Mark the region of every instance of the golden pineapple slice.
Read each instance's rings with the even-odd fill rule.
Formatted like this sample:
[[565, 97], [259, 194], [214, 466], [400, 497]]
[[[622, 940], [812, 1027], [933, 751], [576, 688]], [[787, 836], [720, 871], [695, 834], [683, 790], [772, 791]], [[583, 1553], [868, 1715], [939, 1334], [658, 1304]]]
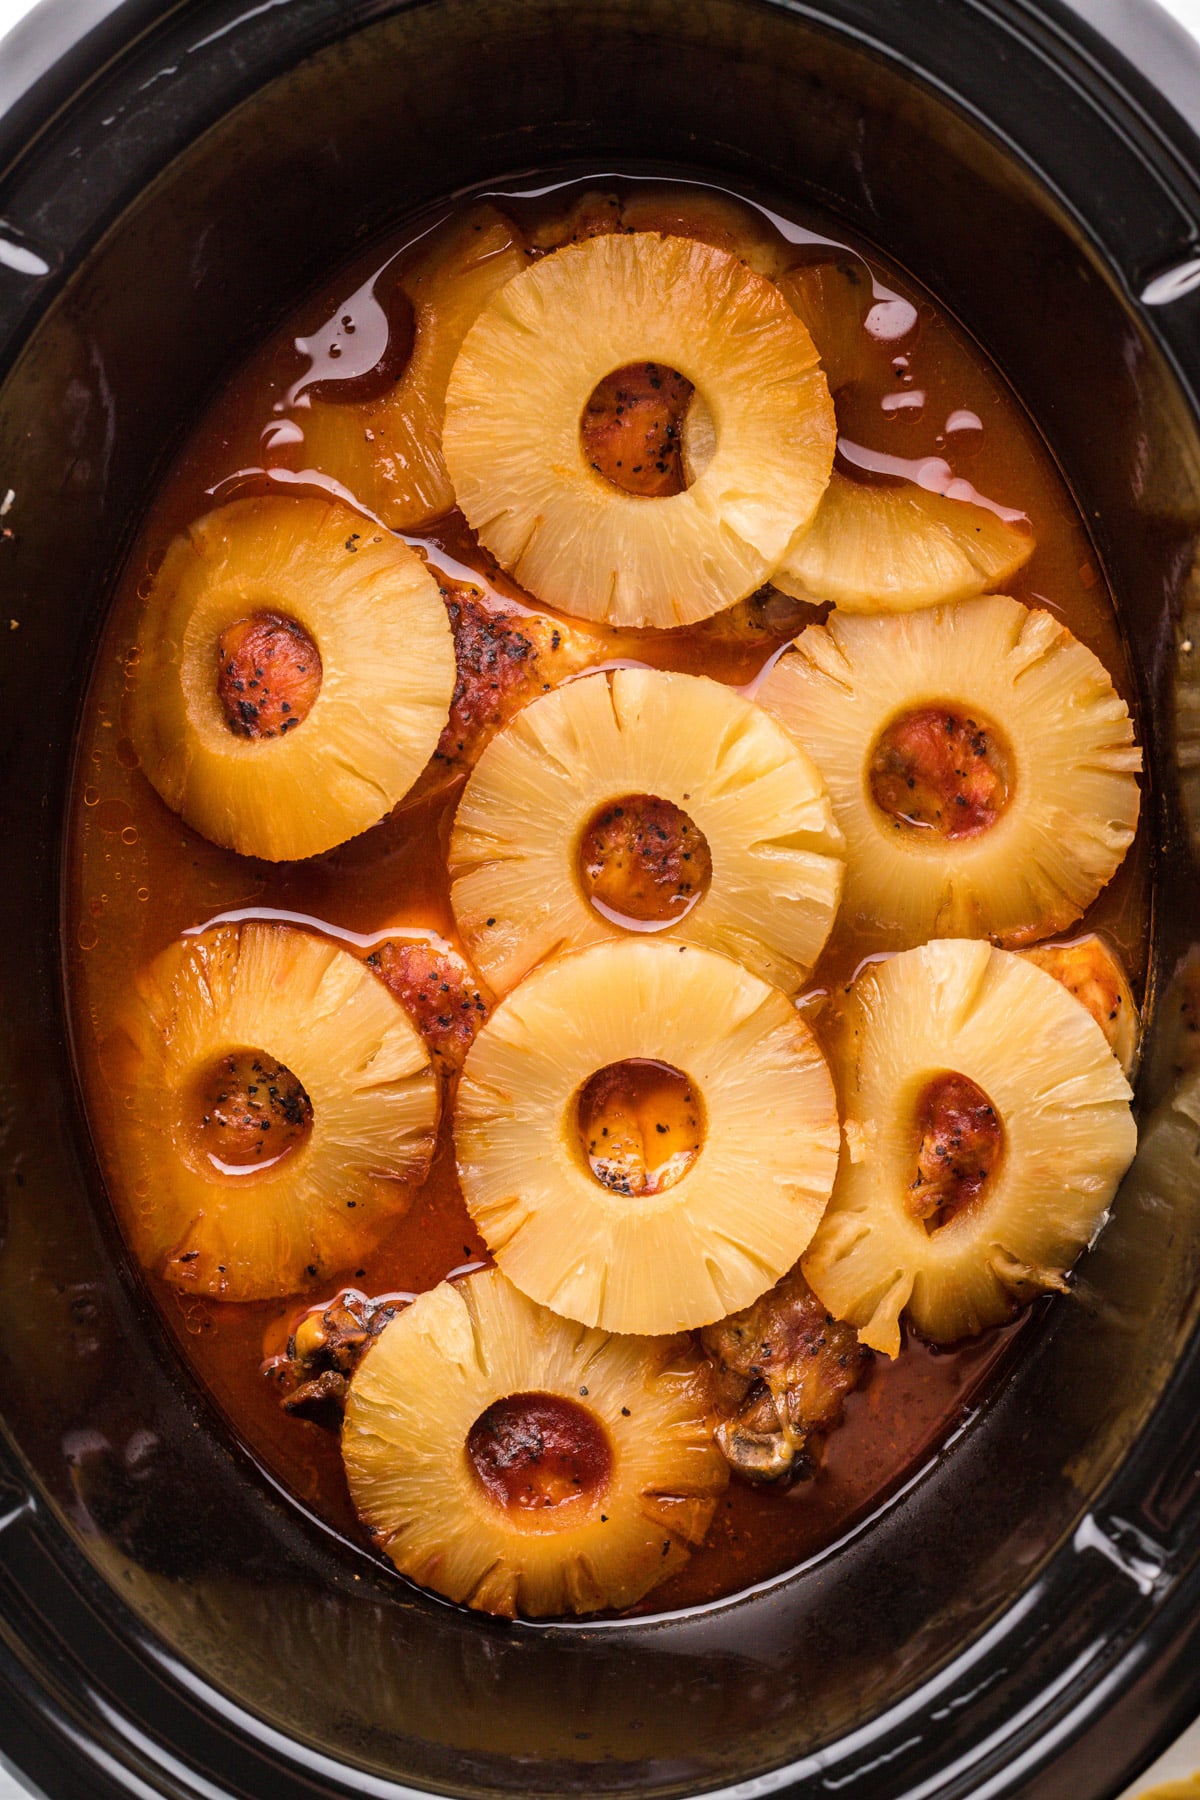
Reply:
[[[635, 821], [637, 796], [652, 797], [649, 859], [641, 843], [602, 846], [602, 857], [640, 858], [665, 894], [660, 925], [678, 939], [722, 952], [788, 992], [796, 990], [814, 964], [831, 928], [842, 886], [841, 843], [822, 780], [807, 756], [754, 704], [709, 678], [624, 667], [576, 679], [521, 711], [484, 751], [459, 803], [450, 844], [451, 897], [460, 933], [473, 959], [495, 992], [507, 992], [535, 966], [560, 951], [612, 940], [652, 926], [646, 917], [623, 920], [582, 865], [581, 847], [605, 822]], [[701, 870], [711, 865], [711, 879], [705, 891]]]
[[1096, 1021], [1127, 1077], [1131, 1077], [1137, 1054], [1140, 1023], [1138, 1009], [1121, 963], [1103, 939], [1091, 932], [1067, 944], [1037, 944], [1019, 953], [1056, 978], [1087, 1010]]
[[[835, 428], [832, 403], [808, 333], [772, 285], [726, 252], [682, 238], [636, 233], [596, 236], [547, 256], [499, 290], [468, 332], [447, 389], [444, 450], [460, 507], [486, 547], [536, 596], [570, 614], [632, 627], [690, 624], [732, 605], [760, 586], [815, 510], [831, 473]], [[717, 423], [718, 448], [702, 477], [682, 493], [654, 499], [625, 492], [589, 467], [579, 427], [595, 386], [616, 370], [647, 361], [675, 370], [702, 391]]]
[[500, 1615], [535, 1617], [629, 1607], [682, 1565], [706, 1532], [727, 1472], [713, 1442], [707, 1374], [685, 1342], [616, 1337], [567, 1322], [525, 1298], [495, 1269], [427, 1291], [386, 1327], [352, 1378], [341, 1444], [350, 1493], [359, 1515], [401, 1573], [459, 1603]]
[[181, 1289], [227, 1300], [262, 1299], [296, 1292], [355, 1262], [406, 1207], [432, 1156], [438, 1099], [428, 1051], [406, 1014], [367, 967], [340, 947], [288, 926], [251, 922], [214, 928], [170, 945], [140, 977], [117, 1044], [115, 1197], [118, 1213], [141, 1262]]
[[870, 272], [861, 260], [849, 252], [839, 252], [831, 246], [826, 251], [790, 268], [779, 277], [779, 290], [806, 326], [814, 340], [832, 392], [861, 377], [872, 343], [864, 327], [875, 298]]
[[[1035, 544], [1031, 533], [1006, 522], [987, 508], [934, 493], [913, 484], [878, 486], [850, 480], [835, 471], [811, 523], [789, 550], [771, 576], [772, 585], [788, 595], [816, 604], [833, 603], [845, 612], [880, 613], [908, 611], [965, 600], [1004, 583], [1028, 561]], [[682, 455], [685, 478], [691, 482], [707, 467], [716, 445], [711, 414], [698, 395], [692, 398], [683, 422]]]
[[[455, 682], [454, 642], [437, 584], [415, 552], [344, 505], [308, 498], [263, 497], [236, 501], [203, 517], [172, 543], [156, 576], [141, 628], [142, 653], [131, 713], [131, 733], [147, 775], [165, 802], [205, 837], [242, 853], [274, 861], [302, 859], [325, 851], [377, 823], [407, 792], [430, 757], [447, 719]], [[296, 711], [272, 689], [268, 706], [261, 698], [268, 665], [245, 652], [266, 649], [295, 694], [307, 683]]]
[[[537, 970], [496, 1008], [468, 1054], [457, 1101], [456, 1144], [461, 1184], [469, 1209], [501, 1268], [531, 1299], [605, 1330], [656, 1334], [702, 1326], [746, 1306], [790, 1268], [811, 1237], [832, 1187], [839, 1147], [832, 1081], [811, 1033], [782, 994], [733, 962], [708, 950], [650, 939], [593, 946]], [[695, 1134], [689, 1143], [673, 1114], [637, 1104], [640, 1081], [648, 1074], [663, 1094], [678, 1084]], [[605, 1115], [614, 1152], [606, 1157]], [[680, 1153], [662, 1154], [659, 1141]]]
[[878, 486], [849, 480], [835, 472], [811, 526], [789, 550], [771, 579], [783, 592], [817, 603], [831, 602], [844, 611], [866, 613], [907, 611], [964, 600], [1002, 585], [1027, 562], [1035, 546], [1032, 534], [1007, 522], [987, 508], [934, 493], [915, 484]]
[[380, 397], [356, 402], [313, 397], [298, 417], [304, 432], [304, 465], [333, 476], [365, 507], [393, 529], [410, 529], [454, 508], [454, 494], [442, 455], [441, 438], [447, 380], [466, 333], [495, 291], [529, 264], [508, 220], [491, 206], [484, 206], [421, 240], [417, 255], [401, 272], [398, 285], [412, 310], [412, 349], [400, 377]]
[[1098, 1229], [1137, 1145], [1129, 1087], [1097, 1024], [1058, 981], [1024, 958], [969, 940], [938, 940], [871, 966], [857, 979], [835, 1035], [832, 1057], [844, 1113], [847, 1146], [833, 1200], [803, 1261], [804, 1275], [831, 1313], [858, 1326], [863, 1343], [896, 1356], [902, 1311], [922, 1335], [939, 1343], [955, 1341], [1001, 1322], [1038, 1291], [1063, 1287], [1065, 1274]]
[[1117, 869], [1132, 840], [1138, 819], [1140, 757], [1128, 711], [1099, 660], [1050, 615], [1003, 596], [987, 596], [944, 608], [886, 616], [832, 615], [825, 625], [808, 627], [759, 688], [757, 699], [811, 755], [824, 776], [848, 848], [844, 903], [853, 924], [895, 947], [914, 945], [933, 935], [992, 936], [1012, 946], [1061, 930], [1076, 920]]

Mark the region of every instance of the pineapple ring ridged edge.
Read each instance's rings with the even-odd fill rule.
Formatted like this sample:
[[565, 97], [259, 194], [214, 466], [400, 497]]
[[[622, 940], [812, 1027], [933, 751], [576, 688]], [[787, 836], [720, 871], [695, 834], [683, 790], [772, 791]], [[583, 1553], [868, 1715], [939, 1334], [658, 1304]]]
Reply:
[[399, 281], [414, 310], [414, 336], [410, 357], [395, 385], [379, 400], [350, 403], [313, 398], [303, 416], [305, 465], [333, 475], [392, 529], [412, 529], [452, 509], [455, 499], [440, 447], [446, 383], [465, 334], [494, 290], [527, 266], [529, 258], [507, 220], [491, 206], [481, 206], [448, 231], [440, 230], [421, 241], [419, 256]]
[[[816, 508], [831, 474], [836, 426], [828, 387], [808, 331], [773, 285], [728, 253], [689, 239], [638, 233], [598, 236], [549, 255], [500, 289], [467, 333], [448, 386], [442, 445], [459, 505], [482, 542], [531, 593], [573, 615], [635, 627], [692, 624], [738, 602], [764, 581]], [[647, 361], [675, 368], [705, 394], [717, 422], [718, 450], [700, 480], [682, 492], [660, 500], [624, 493], [589, 465], [579, 431], [585, 406], [596, 384], [619, 367]]]
[[[610, 1336], [563, 1320], [525, 1298], [495, 1269], [428, 1290], [387, 1326], [352, 1378], [341, 1443], [349, 1488], [358, 1512], [400, 1572], [458, 1602], [508, 1615], [542, 1616], [632, 1605], [687, 1560], [689, 1546], [702, 1540], [728, 1472], [713, 1442], [704, 1374], [684, 1345]], [[494, 1402], [527, 1391], [552, 1394], [586, 1408], [601, 1425], [612, 1452], [611, 1480], [581, 1512], [513, 1515], [490, 1499], [471, 1471], [465, 1443], [473, 1423]]]
[[[404, 1011], [366, 966], [342, 947], [286, 925], [250, 922], [217, 927], [169, 945], [142, 974], [122, 1025], [114, 1086], [127, 1105], [114, 1106], [118, 1178], [113, 1198], [141, 1261], [188, 1290], [248, 1301], [301, 1291], [318, 1278], [353, 1263], [386, 1222], [404, 1210], [432, 1155], [439, 1101], [428, 1049]], [[207, 1172], [177, 1148], [189, 1084], [224, 1053], [258, 1049], [289, 1067], [314, 1105], [310, 1134], [278, 1167], [235, 1178]]]
[[[712, 951], [660, 940], [625, 941], [584, 949], [537, 969], [495, 1009], [468, 1053], [457, 1099], [455, 1139], [460, 1181], [468, 1207], [501, 1269], [530, 1297], [566, 1316], [612, 1331], [657, 1334], [700, 1327], [741, 1309], [774, 1284], [807, 1247], [834, 1186], [840, 1137], [832, 1079], [812, 1033], [783, 995], [737, 963]], [[683, 1071], [699, 1089], [706, 1117], [706, 1135], [696, 1160], [674, 1187], [632, 1200], [608, 1190], [591, 1174], [578, 1139], [577, 1092], [596, 1069], [631, 1058], [656, 1059]]]
[[[876, 932], [891, 946], [903, 949], [937, 935], [994, 936], [1011, 945], [1062, 929], [1076, 920], [1117, 870], [1133, 839], [1141, 804], [1136, 775], [1142, 764], [1129, 713], [1100, 660], [1051, 615], [1000, 594], [912, 613], [872, 617], [832, 614], [825, 625], [808, 627], [760, 685], [757, 701], [808, 751], [824, 776], [848, 852], [843, 906], [853, 923]], [[1009, 801], [995, 824], [972, 839], [930, 841], [899, 828], [876, 807], [869, 787], [870, 757], [881, 732], [896, 718], [924, 706], [946, 706], [999, 730], [1013, 762]]]
[[[141, 630], [143, 649], [130, 728], [146, 774], [168, 805], [211, 841], [268, 860], [297, 860], [323, 852], [376, 824], [406, 793], [433, 752], [447, 719], [456, 674], [452, 634], [436, 582], [413, 550], [338, 501], [272, 496], [233, 501], [201, 518], [171, 544], [154, 583]], [[245, 738], [230, 730], [217, 693], [217, 638], [228, 625], [257, 612], [277, 612], [296, 620], [315, 641], [323, 663], [322, 687], [307, 717], [293, 731], [268, 739]]]
[[[1028, 561], [1035, 547], [1032, 532], [1019, 530], [986, 508], [911, 484], [879, 488], [849, 479], [835, 470], [812, 520], [794, 540], [770, 578], [772, 585], [790, 596], [815, 604], [833, 603], [844, 612], [883, 613], [917, 610], [971, 598], [1006, 581]], [[712, 418], [700, 395], [693, 397], [682, 422], [682, 453], [685, 472], [693, 480], [708, 466], [716, 443]], [[899, 564], [897, 544], [912, 562], [924, 565], [917, 574]]]
[[636, 668], [586, 675], [533, 702], [488, 744], [460, 799], [450, 844], [451, 901], [464, 942], [494, 991], [502, 994], [551, 954], [629, 935], [599, 914], [582, 893], [577, 870], [579, 838], [593, 815], [605, 805], [639, 792], [668, 800], [688, 814], [708, 840], [713, 869], [710, 889], [668, 933], [673, 938], [723, 952], [788, 993], [796, 990], [816, 961], [833, 925], [842, 885], [842, 844], [821, 776], [810, 759], [774, 721], [745, 698], [704, 677]]
[[[1096, 1021], [1055, 978], [1025, 958], [970, 939], [935, 940], [868, 969], [855, 983], [830, 1053], [844, 1111], [847, 1146], [833, 1198], [802, 1264], [806, 1278], [830, 1312], [858, 1326], [864, 1343], [896, 1356], [902, 1310], [926, 1338], [948, 1343], [1006, 1321], [1019, 1298], [1062, 1285], [1063, 1276], [1099, 1228], [1137, 1145], [1129, 1086]], [[1001, 1118], [1002, 1154], [978, 1201], [931, 1234], [906, 1205], [917, 1157], [916, 1100], [928, 1081], [948, 1072], [965, 1076], [983, 1090]]]

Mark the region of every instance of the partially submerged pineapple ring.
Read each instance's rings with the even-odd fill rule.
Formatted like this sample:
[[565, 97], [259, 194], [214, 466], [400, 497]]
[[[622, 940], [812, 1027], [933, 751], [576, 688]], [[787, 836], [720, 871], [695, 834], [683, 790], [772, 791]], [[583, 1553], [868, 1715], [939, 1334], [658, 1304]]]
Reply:
[[[844, 1112], [847, 1147], [831, 1203], [802, 1264], [810, 1285], [833, 1314], [858, 1326], [863, 1342], [893, 1357], [899, 1352], [899, 1316], [906, 1310], [917, 1330], [935, 1342], [951, 1342], [1006, 1320], [1017, 1304], [1048, 1288], [1062, 1288], [1064, 1275], [1096, 1232], [1136, 1148], [1130, 1089], [1096, 1021], [1054, 977], [1022, 957], [974, 941], [938, 940], [870, 967], [856, 982], [837, 1030], [832, 1056]], [[1004, 1140], [998, 1161], [975, 1201], [931, 1232], [913, 1208], [918, 1141], [914, 1112], [923, 1088], [950, 1072], [981, 1088], [998, 1116]]]
[[[746, 1306], [791, 1267], [812, 1236], [834, 1183], [839, 1137], [832, 1081], [812, 1034], [780, 992], [732, 961], [707, 950], [652, 938], [597, 945], [537, 969], [493, 1013], [468, 1053], [457, 1102], [456, 1151], [466, 1203], [501, 1268], [531, 1298], [583, 1323], [621, 1332], [662, 1333], [702, 1326]], [[707, 1126], [699, 1152], [679, 1180], [655, 1193], [621, 1194], [602, 1184], [589, 1169], [576, 1122], [579, 1095], [598, 1069], [648, 1059], [684, 1073], [698, 1093]]]
[[510, 223], [495, 208], [485, 205], [421, 241], [416, 257], [406, 262], [398, 283], [413, 311], [412, 352], [395, 382], [380, 397], [363, 401], [338, 401], [334, 385], [325, 390], [331, 397], [312, 397], [298, 416], [304, 432], [303, 463], [336, 478], [390, 527], [405, 530], [451, 510], [455, 500], [440, 448], [446, 384], [465, 333], [494, 291], [527, 265], [529, 255], [519, 244]]
[[[830, 478], [835, 432], [832, 401], [809, 333], [773, 285], [729, 253], [689, 239], [635, 233], [599, 236], [557, 251], [507, 283], [482, 311], [465, 340], [448, 385], [442, 445], [459, 505], [485, 545], [538, 599], [579, 616], [633, 627], [691, 624], [736, 603], [764, 582], [798, 530], [811, 518]], [[630, 495], [603, 479], [585, 459], [579, 424], [596, 384], [617, 369], [647, 361], [675, 369], [703, 393], [716, 423], [717, 449], [705, 473], [687, 490], [663, 499]]]
[[[142, 628], [143, 651], [132, 706], [131, 733], [147, 775], [166, 803], [211, 841], [268, 860], [302, 859], [326, 851], [378, 822], [407, 792], [434, 749], [447, 718], [455, 680], [454, 641], [436, 583], [414, 551], [341, 504], [306, 498], [263, 497], [236, 501], [203, 517], [172, 543], [154, 581]], [[294, 620], [316, 645], [322, 664], [320, 691], [300, 725], [271, 737], [237, 735], [217, 694], [217, 640], [235, 623], [266, 614]]]
[[[937, 934], [995, 937], [1013, 944], [1060, 930], [1077, 919], [1117, 869], [1132, 840], [1138, 819], [1140, 757], [1128, 711], [1101, 662], [1049, 613], [1029, 610], [1008, 596], [988, 596], [949, 607], [883, 617], [831, 616], [825, 625], [808, 627], [759, 688], [758, 701], [810, 753], [824, 776], [848, 850], [844, 904], [855, 924], [899, 948]], [[1001, 739], [1007, 771], [1005, 803], [988, 826], [969, 836], [950, 836], [908, 825], [880, 809], [872, 792], [873, 759], [886, 731], [923, 710], [973, 722]]]
[[670, 927], [673, 937], [727, 954], [787, 992], [795, 991], [816, 961], [832, 925], [842, 885], [841, 842], [822, 779], [806, 755], [754, 704], [708, 678], [631, 667], [578, 679], [526, 707], [487, 747], [467, 784], [456, 815], [450, 848], [451, 897], [458, 925], [472, 958], [496, 993], [507, 992], [535, 966], [560, 950], [621, 939], [626, 933], [585, 899], [576, 870], [581, 835], [598, 810], [629, 795], [649, 793], [686, 812], [708, 841], [713, 873], [707, 892]]
[[[249, 922], [217, 928], [170, 945], [139, 978], [118, 1045], [115, 1128], [120, 1180], [116, 1185], [119, 1213], [141, 1262], [181, 1288], [227, 1300], [261, 1299], [296, 1292], [360, 1259], [388, 1222], [404, 1212], [431, 1159], [439, 1098], [427, 1048], [406, 1014], [363, 963], [336, 945], [290, 927]], [[311, 1126], [304, 1140], [274, 1163], [225, 1174], [206, 1153], [199, 1110], [204, 1078], [222, 1059], [250, 1050], [287, 1067], [311, 1102]]]
[[[689, 1546], [702, 1541], [728, 1470], [713, 1442], [705, 1372], [683, 1344], [613, 1336], [572, 1324], [528, 1300], [496, 1269], [427, 1291], [387, 1326], [352, 1379], [341, 1440], [349, 1490], [358, 1513], [400, 1572], [454, 1600], [493, 1613], [536, 1617], [632, 1605], [687, 1560]], [[546, 1396], [585, 1412], [609, 1450], [607, 1476], [589, 1490], [550, 1505], [505, 1506], [491, 1495], [477, 1476], [467, 1447], [473, 1428], [489, 1408], [514, 1396]]]
[[[1002, 585], [1027, 562], [1034, 548], [1033, 534], [1009, 523], [987, 508], [930, 491], [914, 484], [878, 486], [851, 480], [835, 471], [812, 521], [791, 546], [770, 577], [772, 585], [788, 595], [817, 604], [832, 603], [845, 612], [871, 613], [908, 611], [961, 601]], [[682, 454], [685, 475], [692, 480], [707, 467], [715, 449], [715, 430], [710, 412], [699, 395], [693, 397], [684, 418]]]

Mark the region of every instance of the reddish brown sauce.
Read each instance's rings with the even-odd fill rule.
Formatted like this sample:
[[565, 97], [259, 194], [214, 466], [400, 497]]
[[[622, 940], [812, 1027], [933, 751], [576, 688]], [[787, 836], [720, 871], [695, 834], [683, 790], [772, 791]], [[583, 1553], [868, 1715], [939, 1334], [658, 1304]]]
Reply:
[[903, 714], [886, 727], [873, 751], [870, 775], [872, 795], [880, 809], [902, 827], [952, 841], [974, 837], [989, 829], [1003, 812], [1008, 794], [1005, 758], [995, 729], [948, 708], [926, 707]]
[[655, 363], [639, 363], [620, 368], [604, 378], [589, 397], [580, 426], [584, 449], [593, 468], [611, 483], [629, 493], [649, 497], [665, 497], [681, 492], [685, 486], [682, 465], [682, 421], [694, 389], [691, 383], [674, 370]]
[[1003, 1124], [987, 1095], [970, 1078], [949, 1072], [932, 1080], [917, 1100], [916, 1119], [919, 1141], [915, 1173], [908, 1195], [909, 1210], [932, 1233], [979, 1201], [1003, 1150]]
[[704, 1140], [704, 1112], [698, 1092], [684, 1072], [652, 1059], [630, 1059], [598, 1069], [583, 1086], [577, 1101], [578, 1132], [583, 1153], [595, 1178], [612, 1191], [634, 1197], [661, 1193], [681, 1180], [698, 1155]]
[[[128, 697], [138, 678], [140, 609], [148, 578], [174, 536], [219, 500], [276, 485], [281, 492], [321, 491], [321, 478], [305, 473], [304, 409], [287, 401], [309, 369], [296, 347], [336, 319], [348, 388], [329, 378], [321, 397], [376, 392], [379, 362], [357, 366], [354, 297], [398, 246], [380, 246], [313, 295], [245, 365], [194, 431], [154, 502], [116, 594], [82, 729], [69, 867], [69, 976], [77, 1049], [97, 1142], [110, 1174], [113, 1119], [106, 1069], [132, 976], [183, 931], [230, 912], [293, 915], [333, 934], [364, 958], [381, 951], [380, 974], [426, 1005], [432, 973], [382, 955], [385, 943], [417, 938], [459, 951], [448, 900], [444, 843], [468, 753], [494, 729], [503, 695], [531, 697], [576, 668], [624, 658], [747, 686], [792, 634], [821, 613], [769, 592], [729, 615], [681, 632], [622, 633], [550, 616], [496, 568], [456, 513], [412, 536], [447, 591], [458, 649], [476, 673], [459, 690], [436, 770], [386, 822], [328, 855], [290, 866], [248, 861], [202, 840], [169, 811], [145, 781], [128, 734]], [[914, 283], [856, 247], [824, 249], [803, 235], [779, 248], [802, 257], [811, 293], [853, 291], [861, 321], [839, 353], [838, 416], [846, 468], [865, 480], [864, 453], [912, 465], [940, 457], [983, 496], [1027, 513], [1038, 547], [1009, 590], [1029, 605], [1046, 605], [1103, 660], [1126, 699], [1132, 698], [1115, 617], [1087, 533], [1037, 432], [982, 354]], [[704, 1547], [640, 1609], [655, 1612], [704, 1602], [767, 1579], [828, 1546], [921, 1468], [998, 1373], [1023, 1322], [943, 1354], [910, 1339], [894, 1365], [877, 1358], [865, 1385], [846, 1397], [844, 1422], [829, 1433], [814, 1476], [781, 1491], [732, 1482]], [[312, 1420], [281, 1409], [277, 1359], [303, 1316], [348, 1286], [373, 1297], [414, 1294], [487, 1255], [460, 1196], [445, 1122], [432, 1170], [411, 1208], [373, 1252], [331, 1279], [326, 1293], [235, 1306], [181, 1293], [152, 1274], [147, 1279], [182, 1350], [232, 1428], [274, 1480], [335, 1531], [370, 1551], [348, 1502], [337, 1439]], [[1077, 929], [1099, 929], [1122, 957], [1139, 996], [1145, 965], [1146, 867], [1143, 838]], [[821, 1035], [821, 1008], [882, 945], [841, 921], [814, 972], [804, 1012]], [[658, 198], [635, 181], [604, 183], [639, 202], [639, 229], [677, 228], [697, 194]], [[529, 235], [572, 196], [504, 203]], [[596, 202], [594, 229], [607, 229], [613, 208]], [[507, 620], [500, 632], [479, 629], [496, 612]]]
[[512, 1513], [577, 1511], [581, 1502], [588, 1502], [603, 1493], [611, 1477], [612, 1455], [604, 1427], [590, 1410], [570, 1399], [544, 1393], [525, 1393], [498, 1400], [481, 1415], [468, 1434], [466, 1449], [470, 1467], [493, 1502]]
[[322, 664], [316, 644], [298, 622], [272, 613], [259, 613], [233, 623], [220, 634], [217, 645], [217, 692], [230, 728], [237, 735], [258, 739], [277, 737], [297, 728], [309, 714], [321, 688]]
[[651, 795], [627, 795], [602, 807], [586, 825], [579, 844], [579, 872], [585, 896], [610, 918], [665, 926], [685, 916], [708, 889], [712, 875], [711, 853], [705, 836], [688, 814], [671, 802]]

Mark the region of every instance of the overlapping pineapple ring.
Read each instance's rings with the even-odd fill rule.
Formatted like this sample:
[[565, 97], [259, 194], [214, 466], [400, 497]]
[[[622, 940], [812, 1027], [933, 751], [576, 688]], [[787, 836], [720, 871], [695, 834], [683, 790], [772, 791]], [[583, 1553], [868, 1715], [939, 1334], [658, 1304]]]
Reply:
[[[459, 505], [484, 545], [536, 597], [573, 615], [631, 627], [691, 624], [732, 605], [761, 585], [813, 514], [830, 478], [836, 429], [828, 385], [808, 331], [772, 283], [727, 252], [691, 239], [636, 233], [598, 236], [555, 252], [506, 283], [483, 309], [464, 341], [447, 389], [443, 449]], [[715, 421], [717, 450], [695, 484], [671, 497], [650, 499], [626, 493], [603, 478], [586, 460], [579, 427], [586, 403], [600, 380], [619, 368], [648, 360], [675, 369], [703, 393]]]
[[[934, 492], [911, 482], [875, 487], [834, 472], [810, 525], [792, 543], [771, 577], [772, 585], [787, 594], [816, 604], [831, 603], [848, 613], [900, 612], [953, 603], [1001, 586], [1027, 562], [1034, 548], [1033, 533], [1016, 527], [988, 508]], [[689, 480], [695, 480], [709, 464], [715, 448], [714, 422], [701, 396], [693, 396], [683, 420], [682, 463]]]
[[[538, 968], [496, 1008], [468, 1053], [457, 1101], [455, 1139], [461, 1185], [468, 1207], [500, 1267], [529, 1297], [571, 1318], [612, 1331], [657, 1334], [703, 1326], [746, 1306], [792, 1266], [811, 1238], [833, 1186], [840, 1140], [832, 1081], [813, 1035], [781, 993], [733, 961], [707, 950], [657, 939], [599, 944]], [[600, 1185], [583, 1158], [576, 1121], [578, 1094], [595, 1071], [630, 1060], [656, 1060], [682, 1072], [699, 1093], [706, 1118], [705, 1139], [693, 1164], [674, 1186], [632, 1199]]]
[[[190, 1291], [230, 1300], [262, 1299], [301, 1291], [323, 1276], [358, 1261], [389, 1221], [404, 1211], [432, 1156], [439, 1093], [427, 1048], [406, 1014], [363, 963], [337, 945], [287, 926], [248, 922], [217, 927], [169, 945], [143, 973], [125, 1019], [114, 1134], [122, 1179], [114, 1188], [127, 1230], [143, 1264]], [[218, 1058], [251, 1048], [290, 1068], [312, 1101], [313, 1117], [308, 1137], [277, 1164], [235, 1175], [223, 1174], [188, 1151], [189, 1107], [196, 1081]]]
[[466, 786], [456, 814], [449, 852], [452, 903], [464, 943], [494, 991], [504, 994], [550, 954], [625, 937], [620, 925], [601, 915], [582, 894], [577, 871], [579, 838], [596, 812], [621, 797], [644, 793], [669, 801], [689, 815], [707, 839], [714, 869], [709, 890], [670, 930], [674, 938], [723, 952], [787, 992], [795, 992], [816, 961], [834, 921], [842, 884], [842, 843], [820, 773], [783, 730], [752, 703], [711, 679], [642, 668], [625, 668], [578, 678], [529, 705], [488, 745]]
[[[414, 551], [343, 504], [316, 499], [268, 496], [235, 501], [204, 516], [172, 543], [157, 575], [146, 611], [130, 731], [147, 775], [166, 803], [211, 841], [268, 860], [302, 859], [327, 850], [377, 823], [406, 793], [433, 751], [446, 721], [455, 680], [454, 642], [436, 583]], [[239, 736], [231, 729], [217, 692], [217, 642], [226, 627], [261, 612], [281, 614], [299, 624], [316, 644], [323, 665], [320, 692], [299, 728], [268, 739]]]
[[[825, 625], [808, 627], [759, 688], [758, 701], [811, 756], [825, 778], [848, 851], [843, 903], [853, 924], [900, 948], [936, 935], [992, 936], [1011, 944], [1059, 931], [1077, 919], [1115, 872], [1133, 839], [1138, 817], [1140, 756], [1128, 711], [1100, 660], [1052, 616], [1000, 595], [889, 617], [849, 617], [835, 611]], [[897, 719], [927, 706], [967, 715], [1003, 735], [1009, 766], [1008, 802], [994, 824], [975, 837], [948, 839], [903, 828], [876, 806], [870, 787], [871, 756], [884, 730]]]
[[[832, 1314], [859, 1327], [863, 1342], [893, 1357], [899, 1353], [899, 1317], [905, 1309], [919, 1331], [938, 1342], [951, 1342], [1002, 1322], [1035, 1292], [1056, 1286], [1097, 1230], [1137, 1145], [1130, 1088], [1097, 1023], [1054, 977], [1027, 960], [978, 941], [937, 940], [869, 967], [854, 985], [832, 1053], [849, 1144], [830, 1205], [802, 1262], [806, 1279]], [[922, 1089], [945, 1073], [963, 1075], [984, 1092], [999, 1117], [1004, 1137], [1000, 1159], [977, 1200], [931, 1233], [909, 1208], [917, 1155], [915, 1109]]]
[[[687, 1559], [689, 1545], [702, 1541], [728, 1470], [713, 1442], [706, 1386], [680, 1343], [616, 1337], [568, 1322], [527, 1299], [496, 1269], [427, 1291], [387, 1326], [351, 1382], [342, 1436], [344, 1463], [355, 1508], [401, 1573], [461, 1603], [502, 1615], [540, 1616], [630, 1606]], [[586, 1408], [601, 1428], [612, 1452], [610, 1477], [597, 1493], [533, 1512], [516, 1512], [494, 1502], [474, 1476], [465, 1450], [470, 1429], [488, 1407], [515, 1394], [552, 1395]]]

